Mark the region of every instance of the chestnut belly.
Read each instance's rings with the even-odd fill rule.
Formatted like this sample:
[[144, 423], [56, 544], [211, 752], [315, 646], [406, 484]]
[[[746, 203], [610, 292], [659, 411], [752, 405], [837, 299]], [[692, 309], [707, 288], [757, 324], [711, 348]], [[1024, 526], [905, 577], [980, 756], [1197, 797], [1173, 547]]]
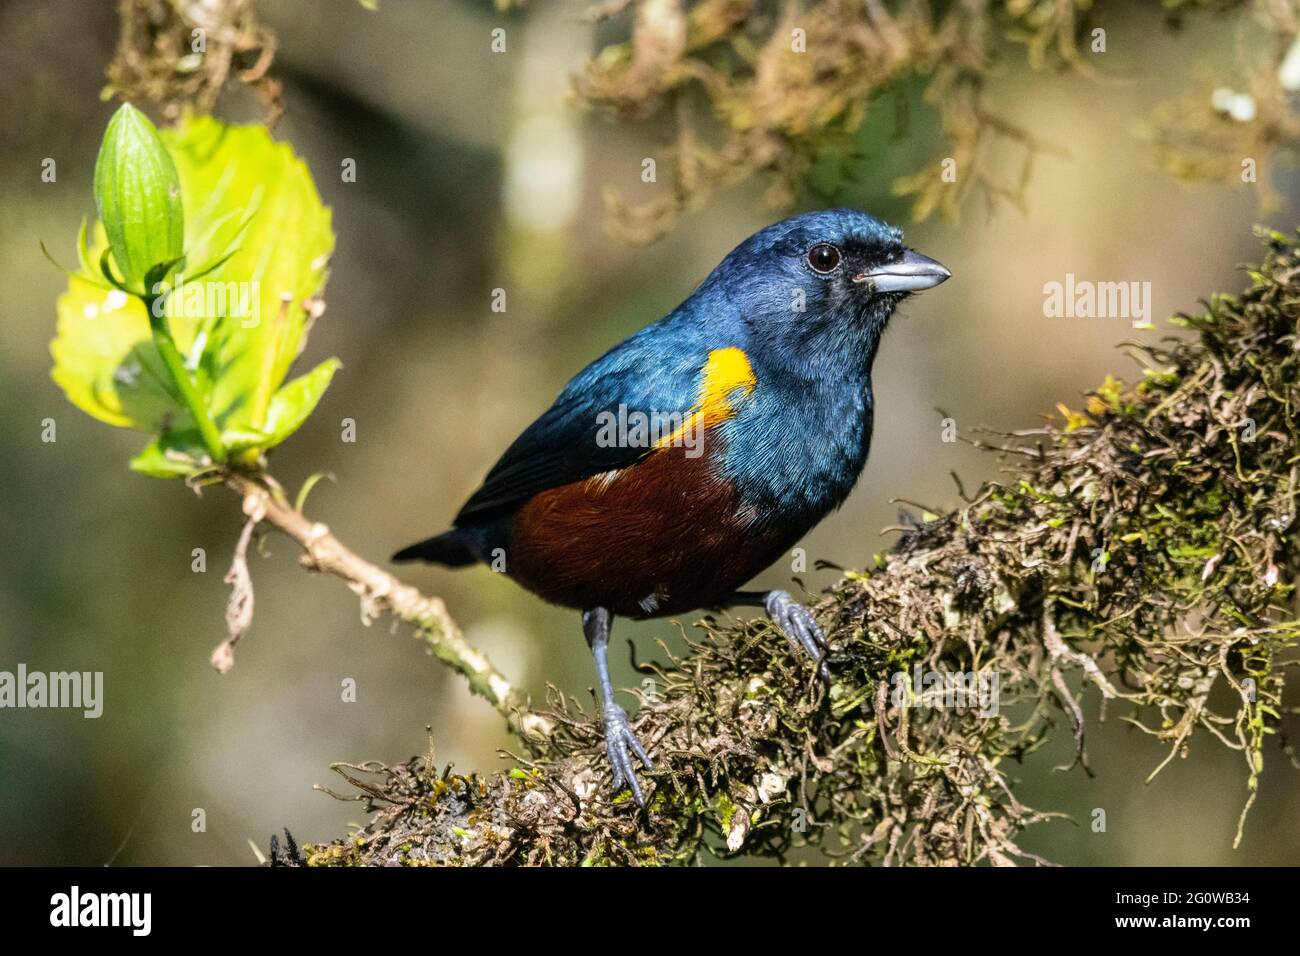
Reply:
[[601, 606], [622, 617], [647, 618], [721, 606], [741, 586], [772, 563], [808, 530], [802, 521], [795, 527], [768, 520], [746, 507], [731, 484], [717, 477], [709, 457], [687, 458], [679, 448], [658, 450], [634, 466], [542, 492], [528, 501], [515, 516], [510, 531], [505, 571], [522, 585], [550, 602], [579, 609]]

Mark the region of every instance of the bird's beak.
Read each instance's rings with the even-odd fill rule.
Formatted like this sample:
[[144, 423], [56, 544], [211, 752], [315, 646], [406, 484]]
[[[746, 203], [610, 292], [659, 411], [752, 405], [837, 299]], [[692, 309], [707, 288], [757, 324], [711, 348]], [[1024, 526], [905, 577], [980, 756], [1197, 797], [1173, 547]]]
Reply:
[[898, 261], [880, 267], [872, 271], [853, 276], [853, 283], [869, 283], [870, 290], [878, 292], [917, 292], [932, 288], [950, 278], [951, 272], [939, 262], [909, 249]]

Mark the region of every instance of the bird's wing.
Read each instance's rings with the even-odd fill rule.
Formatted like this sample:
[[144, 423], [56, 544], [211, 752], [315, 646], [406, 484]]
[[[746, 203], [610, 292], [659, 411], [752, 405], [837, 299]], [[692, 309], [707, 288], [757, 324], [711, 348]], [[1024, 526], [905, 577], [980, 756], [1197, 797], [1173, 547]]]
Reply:
[[709, 362], [710, 349], [696, 343], [690, 334], [663, 334], [670, 331], [653, 325], [620, 344], [583, 370], [568, 384], [550, 408], [517, 438], [489, 473], [480, 489], [466, 502], [455, 519], [456, 527], [478, 523], [519, 505], [540, 492], [635, 464], [654, 448], [599, 441], [602, 413], [618, 416], [622, 405], [626, 414], [676, 413], [685, 415], [698, 406], [702, 374]]

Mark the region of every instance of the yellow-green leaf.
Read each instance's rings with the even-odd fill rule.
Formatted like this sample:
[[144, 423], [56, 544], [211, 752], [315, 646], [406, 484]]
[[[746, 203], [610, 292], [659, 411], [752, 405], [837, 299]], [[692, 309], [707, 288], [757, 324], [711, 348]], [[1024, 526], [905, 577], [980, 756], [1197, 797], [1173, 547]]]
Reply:
[[[307, 168], [286, 144], [274, 142], [263, 126], [227, 126], [209, 117], [191, 117], [161, 134], [179, 178], [184, 216], [184, 258], [165, 298], [167, 325], [212, 419], [239, 449], [272, 447], [293, 432], [316, 404], [338, 363], [327, 363], [290, 385], [282, 399], [275, 401], [318, 310], [334, 240], [328, 208], [323, 205]], [[104, 422], [147, 432], [164, 439], [195, 426], [154, 346], [143, 300], [103, 286], [101, 277], [84, 273], [102, 257], [109, 244], [102, 223], [94, 223], [79, 244], [82, 272], [73, 276], [58, 303], [57, 335], [51, 345], [54, 379], [74, 404]], [[146, 455], [135, 466], [152, 474], [172, 473], [181, 451], [163, 448], [171, 453], [165, 462]]]
[[272, 398], [264, 428], [271, 438], [264, 447], [272, 447], [283, 441], [301, 426], [316, 407], [341, 363], [338, 359], [330, 358], [314, 369], [283, 386]]
[[[141, 300], [117, 289], [107, 289], [74, 275], [57, 303], [57, 334], [50, 347], [54, 360], [53, 378], [73, 404], [105, 423], [157, 434], [167, 427], [184, 427], [191, 423], [189, 414], [171, 392], [170, 379], [152, 342], [147, 314]], [[103, 229], [97, 229], [96, 246], [103, 245]]]
[[197, 429], [188, 429], [183, 431], [171, 432], [153, 441], [130, 462], [130, 469], [157, 478], [173, 478], [184, 477], [205, 464], [205, 451], [202, 439]]
[[[162, 135], [177, 163], [187, 214], [186, 255], [190, 270], [215, 260], [235, 246], [234, 254], [200, 282], [209, 294], [225, 290], [227, 300], [250, 293], [249, 307], [227, 311], [207, 346], [213, 381], [212, 410], [222, 428], [263, 429], [270, 401], [302, 348], [309, 325], [309, 300], [323, 288], [334, 241], [329, 210], [321, 202], [308, 168], [285, 143], [275, 143], [262, 126], [229, 127], [210, 117], [194, 117]], [[189, 320], [191, 339], [198, 322]]]

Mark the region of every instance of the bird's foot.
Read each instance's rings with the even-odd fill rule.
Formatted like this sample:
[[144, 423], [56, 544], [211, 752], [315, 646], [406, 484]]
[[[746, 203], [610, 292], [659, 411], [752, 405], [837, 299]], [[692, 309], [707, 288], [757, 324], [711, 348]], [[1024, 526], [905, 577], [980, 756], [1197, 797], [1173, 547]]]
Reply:
[[793, 599], [789, 593], [779, 590], [772, 590], [764, 597], [764, 607], [773, 624], [786, 636], [796, 653], [805, 652], [817, 663], [818, 675], [829, 684], [830, 676], [825, 657], [828, 647], [824, 633], [808, 609]]
[[641, 808], [646, 806], [645, 795], [635, 775], [632, 756], [638, 757], [646, 769], [652, 769], [652, 763], [640, 741], [632, 730], [628, 716], [622, 707], [613, 703], [607, 703], [603, 709], [603, 725], [606, 751], [613, 773], [613, 786], [615, 791], [621, 790], [625, 784], [629, 787]]

